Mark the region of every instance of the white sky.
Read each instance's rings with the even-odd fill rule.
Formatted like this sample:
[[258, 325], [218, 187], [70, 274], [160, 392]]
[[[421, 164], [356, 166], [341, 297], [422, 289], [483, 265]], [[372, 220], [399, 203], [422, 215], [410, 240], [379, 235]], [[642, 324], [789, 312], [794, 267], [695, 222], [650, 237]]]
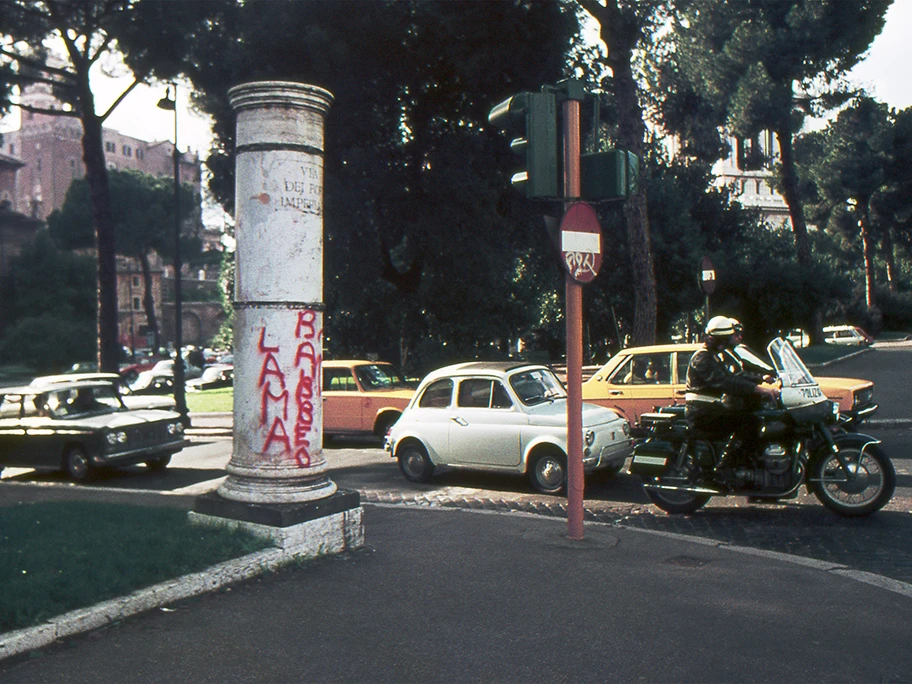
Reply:
[[[907, 35], [912, 27], [912, 0], [895, 0], [887, 12], [885, 28], [873, 43], [867, 58], [851, 72], [850, 78], [857, 85], [865, 86], [875, 97], [897, 110], [912, 106], [912, 78], [907, 74], [912, 60], [912, 42]], [[157, 101], [166, 94], [166, 85], [155, 87], [139, 86], [118, 107], [108, 120], [106, 126], [125, 134], [148, 141], [161, 140], [173, 140], [174, 124], [173, 113], [156, 108]], [[178, 147], [183, 150], [190, 148], [206, 158], [211, 138], [211, 131], [208, 119], [189, 109], [188, 90], [182, 86], [179, 90], [178, 127]], [[109, 79], [99, 74], [93, 82], [100, 112], [129, 85], [130, 79]], [[0, 122], [0, 131], [18, 127], [18, 116], [12, 116]]]

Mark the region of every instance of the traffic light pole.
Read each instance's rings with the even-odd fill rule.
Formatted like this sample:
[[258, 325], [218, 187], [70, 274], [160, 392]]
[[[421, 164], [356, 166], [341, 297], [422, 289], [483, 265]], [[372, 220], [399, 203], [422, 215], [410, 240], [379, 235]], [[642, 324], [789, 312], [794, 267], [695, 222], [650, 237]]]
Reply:
[[[568, 513], [568, 538], [575, 540], [583, 540], [583, 508], [584, 480], [582, 460], [582, 400], [581, 396], [582, 372], [582, 286], [568, 272], [565, 276], [566, 308], [567, 382], [568, 470], [567, 479]], [[581, 196], [580, 157], [580, 101], [566, 98], [562, 103], [563, 113], [563, 144], [564, 196], [568, 204]]]

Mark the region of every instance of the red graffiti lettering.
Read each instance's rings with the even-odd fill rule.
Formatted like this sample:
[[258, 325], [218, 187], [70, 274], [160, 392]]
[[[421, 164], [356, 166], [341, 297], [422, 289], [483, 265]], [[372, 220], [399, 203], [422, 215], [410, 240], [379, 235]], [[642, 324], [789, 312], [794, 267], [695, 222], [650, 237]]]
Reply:
[[276, 395], [271, 392], [269, 387], [265, 387], [261, 396], [261, 425], [265, 425], [268, 421], [268, 408], [271, 400], [274, 403], [283, 402], [282, 407], [282, 420], [288, 420], [288, 405], [289, 393], [284, 389], [280, 394]]
[[[309, 310], [304, 310], [299, 312], [295, 334], [295, 338], [313, 339], [316, 334], [315, 326], [316, 316], [316, 312]], [[302, 336], [302, 330], [304, 333]]]
[[258, 349], [261, 353], [268, 352], [272, 352], [276, 353], [280, 350], [278, 346], [273, 347], [269, 347], [265, 346], [265, 328], [262, 328], [258, 344]]
[[274, 441], [282, 442], [283, 447], [283, 452], [290, 452], [291, 446], [284, 424], [280, 418], [276, 417], [273, 422], [263, 450], [264, 452], [268, 451]]
[[295, 360], [295, 366], [299, 366], [303, 358], [304, 359], [309, 360], [310, 364], [311, 375], [315, 376], [318, 363], [316, 351], [313, 344], [309, 341], [305, 341], [298, 345]]

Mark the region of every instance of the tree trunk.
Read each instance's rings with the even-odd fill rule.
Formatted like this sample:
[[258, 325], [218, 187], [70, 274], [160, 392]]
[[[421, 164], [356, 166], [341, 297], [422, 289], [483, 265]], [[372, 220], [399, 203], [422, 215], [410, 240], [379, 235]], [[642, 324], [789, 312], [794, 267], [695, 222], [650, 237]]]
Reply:
[[859, 223], [863, 252], [865, 291], [865, 301], [868, 309], [872, 309], [875, 305], [875, 297], [874, 288], [875, 284], [874, 261], [874, 248], [869, 229], [867, 219], [863, 218]]
[[116, 262], [115, 240], [111, 215], [108, 177], [103, 150], [102, 121], [91, 112], [95, 112], [89, 93], [90, 108], [83, 102], [83, 156], [94, 219], [97, 256], [97, 352], [99, 372], [117, 372], [119, 368], [119, 357]]
[[795, 166], [792, 133], [785, 128], [775, 131], [779, 142], [782, 167], [782, 181], [784, 198], [789, 210], [797, 253], [799, 266], [803, 269], [809, 269], [812, 265], [811, 251], [806, 222], [803, 213], [803, 207], [799, 196], [797, 172]]
[[[618, 148], [635, 153], [640, 159], [640, 174], [646, 173], [643, 154], [646, 129], [638, 96], [638, 90], [631, 66], [635, 49], [641, 35], [634, 12], [621, 13], [617, 0], [607, 0], [605, 5], [587, 0], [580, 3], [599, 23], [601, 37], [609, 48], [608, 64], [613, 72], [612, 84], [618, 110]], [[641, 180], [635, 194], [627, 200], [624, 207], [633, 279], [635, 309], [631, 343], [638, 346], [652, 344], [656, 341], [657, 308], [657, 293], [645, 190], [645, 182]]]
[[143, 301], [143, 305], [147, 320], [148, 325], [151, 329], [153, 334], [153, 349], [157, 354], [157, 350], [161, 347], [160, 332], [155, 310], [152, 283], [151, 270], [149, 262], [148, 253], [144, 251], [139, 256], [142, 270], [144, 287]]
[[883, 235], [882, 244], [886, 266], [886, 273], [888, 289], [891, 293], [895, 293], [897, 290], [896, 280], [897, 274], [892, 236], [889, 230], [885, 230]]
[[[775, 132], [779, 143], [782, 169], [781, 176], [784, 197], [789, 210], [799, 266], [806, 273], [810, 273], [813, 265], [810, 242], [806, 223], [803, 213], [803, 207], [798, 190], [798, 178], [795, 166], [792, 132], [787, 128], [782, 126]], [[818, 306], [810, 316], [810, 320], [805, 322], [810, 344], [823, 343], [822, 314]]]

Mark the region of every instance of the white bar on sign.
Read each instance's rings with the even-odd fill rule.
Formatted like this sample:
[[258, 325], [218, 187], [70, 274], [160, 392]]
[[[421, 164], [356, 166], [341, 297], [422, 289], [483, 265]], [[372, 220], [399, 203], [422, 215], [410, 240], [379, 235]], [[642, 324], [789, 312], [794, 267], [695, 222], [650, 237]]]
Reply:
[[569, 231], [562, 231], [561, 236], [561, 250], [564, 252], [576, 252], [601, 253], [600, 244], [600, 234], [596, 233]]
[[710, 281], [715, 280], [715, 274], [714, 270], [703, 270], [702, 273], [702, 281]]

